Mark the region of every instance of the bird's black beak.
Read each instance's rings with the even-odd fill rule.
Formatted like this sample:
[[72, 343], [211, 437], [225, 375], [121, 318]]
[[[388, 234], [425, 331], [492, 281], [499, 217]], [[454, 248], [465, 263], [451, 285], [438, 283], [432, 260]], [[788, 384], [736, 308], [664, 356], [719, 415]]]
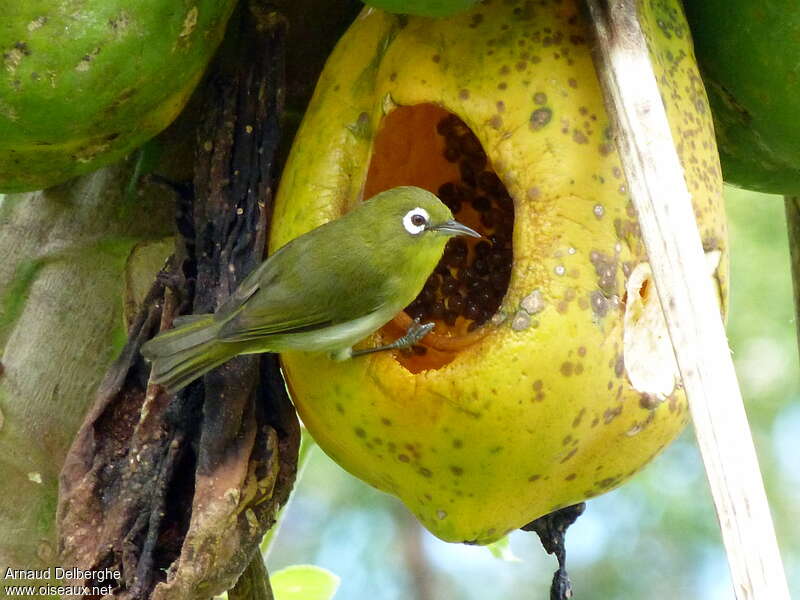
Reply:
[[455, 235], [464, 235], [479, 238], [483, 235], [455, 220], [452, 219], [431, 228], [435, 231]]

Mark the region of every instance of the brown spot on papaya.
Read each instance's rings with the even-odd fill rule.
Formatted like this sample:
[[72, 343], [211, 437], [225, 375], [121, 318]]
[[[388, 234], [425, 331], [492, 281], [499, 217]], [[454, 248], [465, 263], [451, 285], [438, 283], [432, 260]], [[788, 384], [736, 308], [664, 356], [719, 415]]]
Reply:
[[588, 143], [588, 138], [581, 130], [573, 129], [572, 140], [579, 144], [584, 144]]
[[372, 137], [372, 129], [369, 114], [365, 112], [361, 112], [355, 122], [347, 125], [347, 128], [357, 139], [368, 140]]
[[566, 361], [561, 364], [560, 371], [563, 376], [568, 377], [572, 375], [573, 371], [573, 363], [569, 362], [570, 361]]
[[563, 464], [569, 460], [577, 453], [578, 449], [579, 448], [575, 447], [559, 461]]
[[642, 393], [639, 400], [639, 404], [641, 408], [648, 410], [652, 410], [656, 408], [661, 402], [661, 401], [656, 395], [647, 393]]
[[606, 425], [610, 424], [611, 422], [621, 414], [623, 410], [623, 405], [616, 406], [618, 407], [610, 408], [605, 410], [603, 416], [603, 420]]
[[622, 377], [624, 370], [624, 354], [619, 354], [616, 358], [614, 365], [614, 372], [617, 377]]
[[621, 480], [622, 476], [621, 474], [611, 477], [605, 478], [595, 483], [595, 487], [601, 489], [605, 489], [609, 488], [613, 486]]
[[600, 290], [595, 290], [590, 293], [589, 303], [594, 313], [599, 317], [605, 317], [608, 312], [609, 304], [608, 300]]
[[530, 128], [535, 131], [542, 130], [552, 119], [553, 114], [551, 109], [547, 107], [543, 107], [533, 111], [530, 118]]

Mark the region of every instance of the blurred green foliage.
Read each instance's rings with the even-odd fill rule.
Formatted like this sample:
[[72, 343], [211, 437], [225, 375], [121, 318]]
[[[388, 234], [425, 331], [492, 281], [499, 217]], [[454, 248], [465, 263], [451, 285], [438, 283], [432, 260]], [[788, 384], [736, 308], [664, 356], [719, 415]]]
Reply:
[[294, 565], [275, 572], [271, 575], [271, 585], [275, 600], [330, 600], [335, 594], [339, 584], [339, 577], [329, 571], [312, 565]]
[[[336, 597], [345, 600], [517, 600], [546, 599], [556, 561], [544, 553], [535, 535], [517, 531], [510, 536], [511, 547], [520, 562], [499, 560], [487, 549], [441, 542], [423, 530], [398, 501], [349, 476], [318, 450], [313, 453], [268, 560], [270, 571], [295, 563], [314, 563], [341, 576], [341, 587]], [[719, 600], [733, 598], [727, 564], [699, 453], [690, 428], [645, 470], [620, 489], [593, 500], [567, 536], [568, 565], [577, 600], [641, 599], [656, 600], [692, 599]], [[728, 325], [730, 341], [776, 525], [791, 589], [800, 597], [800, 385], [783, 198], [728, 188], [726, 192], [732, 257], [731, 312]]]

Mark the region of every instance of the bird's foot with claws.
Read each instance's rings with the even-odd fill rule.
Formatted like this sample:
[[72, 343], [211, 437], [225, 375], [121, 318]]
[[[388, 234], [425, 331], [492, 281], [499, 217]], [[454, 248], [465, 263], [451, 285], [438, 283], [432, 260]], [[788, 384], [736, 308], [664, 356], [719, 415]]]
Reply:
[[431, 322], [421, 324], [419, 318], [416, 318], [408, 328], [405, 335], [394, 342], [396, 348], [409, 348], [419, 342], [429, 333], [434, 329], [435, 324]]
[[435, 324], [431, 322], [422, 324], [418, 318], [407, 328], [406, 334], [393, 342], [382, 346], [351, 351], [350, 357], [356, 357], [382, 351], [410, 348], [419, 342], [434, 328]]

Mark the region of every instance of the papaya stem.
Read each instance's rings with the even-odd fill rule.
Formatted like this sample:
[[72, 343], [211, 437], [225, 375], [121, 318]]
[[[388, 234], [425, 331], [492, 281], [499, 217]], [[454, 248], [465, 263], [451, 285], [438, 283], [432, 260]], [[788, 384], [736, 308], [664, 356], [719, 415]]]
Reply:
[[785, 204], [790, 253], [790, 265], [792, 277], [795, 312], [795, 323], [797, 330], [797, 335], [798, 345], [800, 348], [800, 196], [785, 196]]
[[546, 552], [556, 556], [559, 567], [555, 572], [551, 583], [550, 600], [565, 600], [572, 597], [572, 587], [566, 569], [566, 555], [565, 538], [567, 530], [585, 510], [586, 506], [585, 501], [552, 512], [541, 517], [522, 527], [523, 531], [531, 531], [536, 532]]

